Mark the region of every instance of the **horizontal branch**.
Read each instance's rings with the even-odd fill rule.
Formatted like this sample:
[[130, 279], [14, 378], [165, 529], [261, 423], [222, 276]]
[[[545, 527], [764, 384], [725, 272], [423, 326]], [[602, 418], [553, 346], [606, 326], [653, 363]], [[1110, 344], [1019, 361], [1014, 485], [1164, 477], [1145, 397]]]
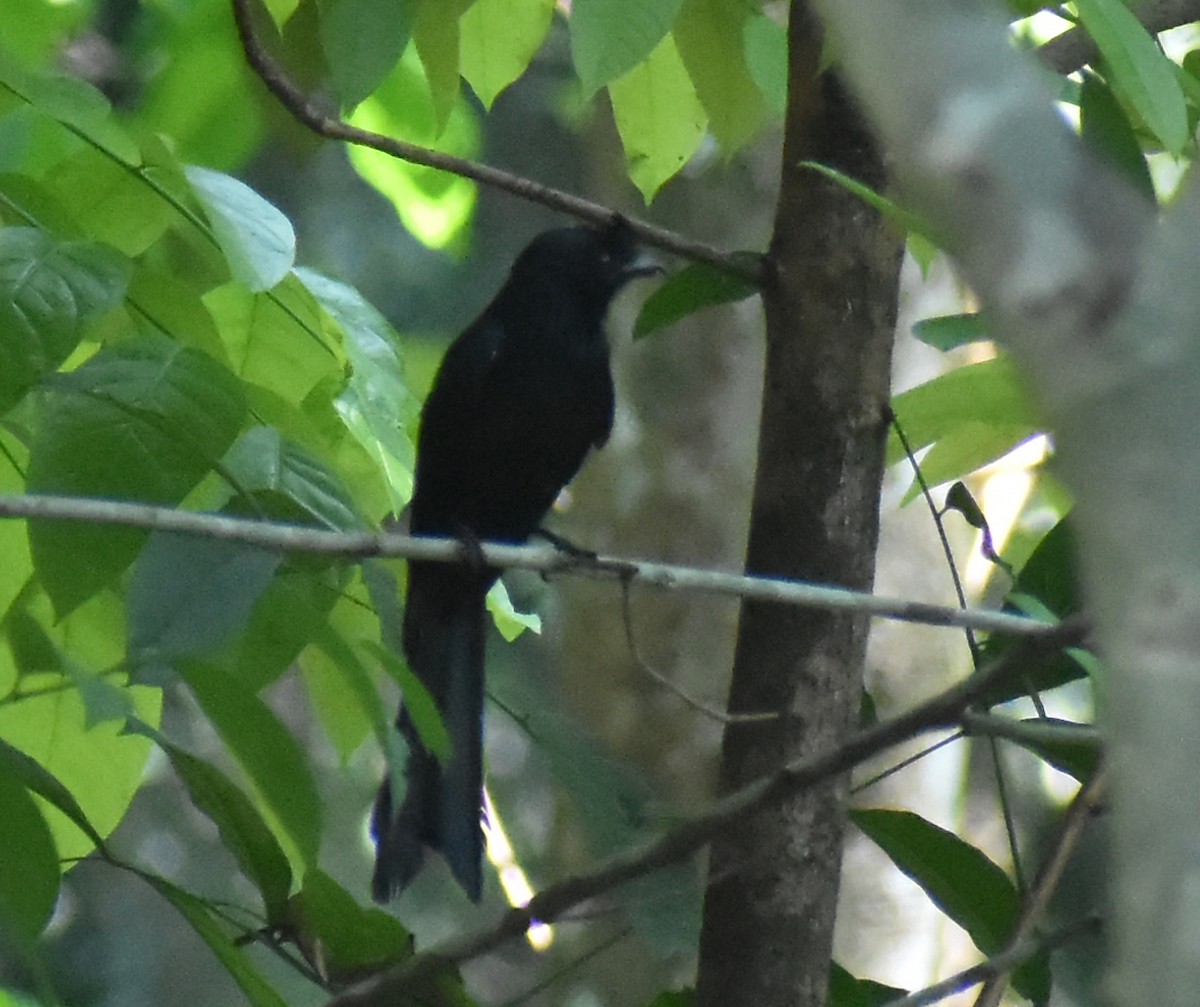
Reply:
[[345, 991], [332, 1000], [329, 1007], [378, 1007], [404, 1001], [404, 991], [414, 989], [436, 972], [482, 955], [523, 934], [534, 921], [551, 922], [583, 902], [694, 854], [730, 825], [845, 772], [864, 761], [923, 732], [956, 723], [963, 712], [999, 682], [1019, 672], [1030, 660], [1082, 642], [1086, 631], [1081, 620], [1071, 620], [1022, 640], [1001, 658], [920, 706], [855, 735], [833, 751], [799, 759], [718, 801], [713, 807], [652, 841], [615, 856], [592, 871], [562, 881], [536, 895], [526, 906], [510, 909], [492, 926], [436, 946]]
[[[251, 0], [232, 0], [235, 22], [248, 63], [268, 89], [300, 124], [324, 138], [371, 148], [404, 161], [441, 170], [545, 206], [601, 227], [611, 223], [617, 214], [612, 209], [491, 166], [355, 127], [326, 112], [286, 74], [281, 66], [265, 48], [254, 27]], [[725, 273], [761, 286], [764, 276], [764, 259], [726, 253], [663, 228], [620, 215], [641, 242], [693, 261], [707, 264]]]
[[[893, 620], [1027, 636], [1045, 633], [1047, 623], [1013, 613], [952, 608], [789, 579], [750, 576], [705, 569], [610, 557], [579, 555], [558, 548], [481, 543], [482, 557], [492, 566], [645, 584], [665, 589], [725, 595], [813, 608], [854, 611]], [[210, 537], [283, 552], [328, 555], [353, 560], [375, 557], [400, 557], [425, 561], [465, 562], [464, 547], [458, 540], [411, 536], [397, 533], [345, 532], [120, 501], [29, 494], [0, 496], [0, 518], [34, 518], [114, 525]]]

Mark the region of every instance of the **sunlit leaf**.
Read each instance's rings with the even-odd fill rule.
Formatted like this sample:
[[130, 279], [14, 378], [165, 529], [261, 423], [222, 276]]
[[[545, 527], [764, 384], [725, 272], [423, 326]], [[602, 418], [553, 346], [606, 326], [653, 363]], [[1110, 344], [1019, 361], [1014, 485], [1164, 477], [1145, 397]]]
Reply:
[[461, 72], [485, 108], [489, 108], [500, 93], [523, 74], [545, 39], [552, 22], [555, 0], [476, 0], [459, 19]]
[[198, 166], [188, 166], [186, 175], [205, 211], [234, 278], [255, 292], [269, 289], [281, 281], [293, 267], [295, 254], [295, 235], [286, 216], [247, 185], [236, 178]]
[[664, 183], [682, 169], [696, 151], [704, 137], [707, 118], [672, 37], [667, 36], [646, 59], [609, 86], [615, 120], [622, 142], [630, 177], [648, 204]]

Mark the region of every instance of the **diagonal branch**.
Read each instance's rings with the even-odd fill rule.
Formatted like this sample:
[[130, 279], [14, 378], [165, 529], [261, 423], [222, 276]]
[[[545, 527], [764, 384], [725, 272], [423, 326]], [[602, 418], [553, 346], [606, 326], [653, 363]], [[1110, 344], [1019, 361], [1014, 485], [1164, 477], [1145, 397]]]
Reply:
[[266, 49], [254, 26], [253, 0], [232, 0], [234, 19], [248, 63], [269, 90], [296, 120], [313, 132], [328, 139], [369, 147], [404, 161], [446, 171], [570, 215], [602, 227], [620, 215], [641, 242], [693, 261], [702, 263], [760, 286], [765, 279], [764, 260], [740, 254], [734, 256], [644, 221], [626, 218], [609, 208], [488, 165], [433, 150], [350, 125], [326, 111], [288, 76], [285, 70]]
[[[1066, 31], [1038, 47], [1037, 54], [1043, 64], [1061, 74], [1070, 74], [1095, 61], [1099, 55], [1099, 50], [1090, 35], [1083, 28], [1077, 27]], [[1151, 0], [1133, 5], [1131, 9], [1146, 30], [1155, 35], [1164, 31], [1200, 20], [1200, 0]]]
[[329, 1007], [379, 1007], [404, 1001], [403, 993], [416, 987], [441, 970], [482, 955], [523, 934], [534, 921], [551, 922], [581, 903], [692, 855], [729, 826], [850, 769], [869, 758], [924, 731], [956, 723], [961, 714], [999, 681], [1013, 674], [1039, 656], [1081, 643], [1087, 631], [1081, 620], [1070, 620], [1016, 645], [1000, 659], [918, 707], [853, 736], [833, 751], [800, 759], [718, 801], [710, 809], [646, 844], [615, 856], [592, 871], [565, 880], [537, 894], [526, 906], [508, 910], [494, 925], [441, 944], [344, 991], [330, 1002]]
[[[894, 620], [960, 628], [966, 627], [1021, 636], [1039, 636], [1047, 629], [1046, 623], [1014, 613], [950, 608], [827, 585], [618, 558], [582, 556], [552, 548], [480, 543], [481, 555], [491, 566], [648, 584], [662, 589], [719, 594], [829, 610], [851, 610]], [[29, 494], [0, 496], [0, 519], [21, 517], [113, 525], [208, 537], [288, 553], [303, 553], [359, 560], [374, 557], [401, 557], [425, 561], [464, 562], [463, 546], [455, 540], [363, 531], [344, 532], [121, 501]]]

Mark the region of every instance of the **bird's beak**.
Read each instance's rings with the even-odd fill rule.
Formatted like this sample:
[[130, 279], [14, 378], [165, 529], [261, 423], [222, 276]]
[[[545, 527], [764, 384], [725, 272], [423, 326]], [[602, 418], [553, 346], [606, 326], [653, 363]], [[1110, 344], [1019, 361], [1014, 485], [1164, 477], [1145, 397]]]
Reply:
[[640, 248], [633, 258], [620, 269], [619, 278], [623, 283], [637, 278], [659, 274], [665, 275], [666, 269], [654, 256]]

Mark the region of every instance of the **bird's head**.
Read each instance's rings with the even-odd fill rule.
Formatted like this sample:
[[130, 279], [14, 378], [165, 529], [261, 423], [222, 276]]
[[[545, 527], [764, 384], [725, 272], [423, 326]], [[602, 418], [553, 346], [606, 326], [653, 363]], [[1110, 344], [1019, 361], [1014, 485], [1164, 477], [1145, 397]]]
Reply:
[[581, 226], [551, 230], [538, 235], [519, 256], [513, 268], [510, 281], [534, 284], [546, 292], [575, 299], [602, 316], [610, 301], [626, 283], [636, 278], [663, 272], [662, 266], [638, 247], [632, 231], [619, 217], [614, 223], [602, 229]]

